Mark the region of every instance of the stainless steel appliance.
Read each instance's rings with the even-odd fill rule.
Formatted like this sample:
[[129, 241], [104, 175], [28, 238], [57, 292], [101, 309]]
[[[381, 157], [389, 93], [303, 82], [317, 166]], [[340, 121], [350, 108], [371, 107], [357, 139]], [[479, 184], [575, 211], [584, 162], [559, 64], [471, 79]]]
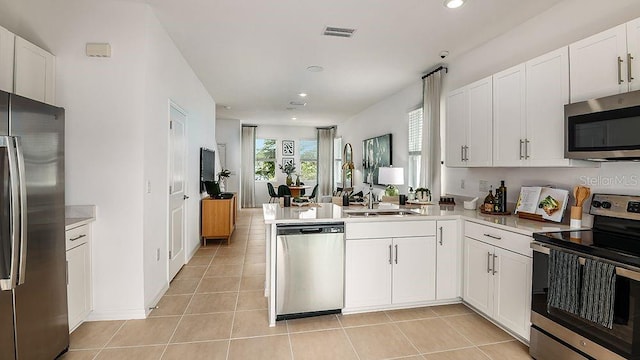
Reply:
[[[594, 194], [589, 212], [594, 216], [593, 230], [552, 232], [534, 234], [533, 254], [532, 301], [530, 355], [539, 360], [556, 359], [640, 359], [640, 196]], [[596, 259], [602, 263], [615, 265], [615, 290], [610, 292], [613, 297], [613, 324], [611, 328], [596, 323], [551, 305], [549, 299], [550, 277], [548, 273], [550, 264], [550, 253], [552, 249], [578, 256], [579, 263], [583, 264], [588, 259]], [[604, 306], [601, 311], [608, 311]]]
[[627, 93], [565, 105], [565, 157], [575, 159], [586, 159], [602, 161], [611, 160], [635, 160], [640, 159], [640, 139], [637, 135], [640, 131], [640, 90]]
[[344, 256], [345, 250], [344, 223], [313, 223], [311, 224], [281, 225], [277, 226], [276, 248], [276, 320], [341, 312], [344, 304]]
[[67, 311], [64, 217], [64, 110], [8, 93], [0, 92], [0, 204], [0, 359], [53, 359], [68, 349], [69, 341]]

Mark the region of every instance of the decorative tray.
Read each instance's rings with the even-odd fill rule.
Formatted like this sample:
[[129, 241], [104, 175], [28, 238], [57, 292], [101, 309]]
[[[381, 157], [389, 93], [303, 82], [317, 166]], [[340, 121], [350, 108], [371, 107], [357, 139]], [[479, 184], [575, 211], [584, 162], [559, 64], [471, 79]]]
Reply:
[[430, 201], [411, 200], [407, 200], [406, 203], [409, 204], [427, 205], [434, 205], [434, 203]]
[[481, 208], [481, 212], [482, 214], [493, 215], [503, 215], [501, 216], [507, 215], [511, 215], [511, 212], [488, 212], [482, 209]]

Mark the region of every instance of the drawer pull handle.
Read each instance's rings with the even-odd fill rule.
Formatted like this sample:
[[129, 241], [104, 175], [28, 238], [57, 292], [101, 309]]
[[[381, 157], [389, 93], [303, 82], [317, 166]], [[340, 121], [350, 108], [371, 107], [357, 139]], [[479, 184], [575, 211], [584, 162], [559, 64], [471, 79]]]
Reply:
[[483, 234], [484, 236], [498, 240], [501, 240], [501, 237], [489, 234]]
[[70, 239], [70, 241], [75, 241], [87, 236], [86, 234], [83, 234], [79, 235], [76, 237]]

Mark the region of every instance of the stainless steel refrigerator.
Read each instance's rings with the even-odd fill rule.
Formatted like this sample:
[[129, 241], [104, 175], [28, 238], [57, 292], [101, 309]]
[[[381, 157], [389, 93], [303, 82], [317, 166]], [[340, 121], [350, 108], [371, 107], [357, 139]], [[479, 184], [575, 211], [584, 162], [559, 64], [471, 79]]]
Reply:
[[67, 312], [64, 213], [64, 109], [52, 106], [0, 91], [0, 202], [0, 359], [54, 359], [68, 348], [69, 342]]

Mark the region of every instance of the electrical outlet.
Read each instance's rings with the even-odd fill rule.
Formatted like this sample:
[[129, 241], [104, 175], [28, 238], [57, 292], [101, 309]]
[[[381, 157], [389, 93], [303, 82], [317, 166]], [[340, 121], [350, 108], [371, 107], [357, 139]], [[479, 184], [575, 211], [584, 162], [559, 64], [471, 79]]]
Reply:
[[460, 189], [465, 189], [465, 181], [466, 180], [462, 179], [460, 181]]
[[156, 251], [157, 255], [156, 257], [158, 262], [159, 260], [160, 262], [160, 250], [161, 249], [157, 248], [157, 253]]
[[479, 191], [482, 192], [488, 192], [489, 188], [488, 181], [486, 180], [479, 180]]

